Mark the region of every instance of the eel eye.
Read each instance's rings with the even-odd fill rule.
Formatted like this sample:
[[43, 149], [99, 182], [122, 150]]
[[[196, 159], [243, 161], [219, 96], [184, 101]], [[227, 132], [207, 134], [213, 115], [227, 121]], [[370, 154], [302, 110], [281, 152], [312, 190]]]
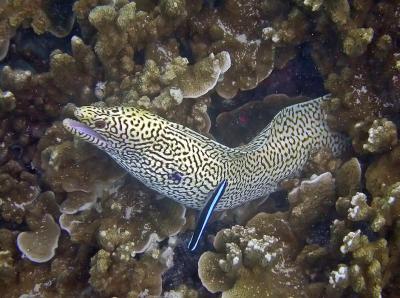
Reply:
[[103, 129], [106, 125], [105, 121], [101, 120], [98, 120], [94, 122], [95, 127], [101, 129]]

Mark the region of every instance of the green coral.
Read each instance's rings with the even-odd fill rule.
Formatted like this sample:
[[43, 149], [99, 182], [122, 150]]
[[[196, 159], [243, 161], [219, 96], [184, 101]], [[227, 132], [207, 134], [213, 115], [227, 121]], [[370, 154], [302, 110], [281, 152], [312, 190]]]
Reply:
[[385, 227], [391, 227], [400, 215], [399, 211], [400, 209], [399, 201], [400, 195], [400, 183], [396, 183], [388, 188], [386, 195], [382, 197], [374, 197], [369, 206], [366, 195], [362, 193], [358, 193], [352, 197], [350, 204], [352, 205], [348, 210], [348, 218], [353, 221], [366, 221], [370, 222], [371, 228], [374, 232], [379, 232]]
[[344, 289], [350, 287], [357, 293], [361, 294], [364, 297], [372, 297], [376, 298], [381, 297], [383, 281], [383, 275], [389, 260], [389, 251], [387, 246], [387, 242], [384, 238], [374, 242], [370, 242], [366, 236], [362, 234], [360, 230], [348, 233], [343, 239], [343, 245], [339, 248], [343, 254], [351, 254], [351, 261], [349, 265], [339, 264], [338, 269], [331, 272], [329, 280], [330, 285], [334, 288]]
[[368, 131], [368, 138], [367, 142], [363, 145], [363, 149], [364, 149], [370, 152], [382, 152], [387, 151], [391, 149], [396, 145], [398, 141], [397, 134], [397, 128], [395, 124], [391, 121], [387, 119], [383, 118], [381, 119], [377, 119], [372, 123], [371, 127]]
[[362, 55], [366, 51], [366, 47], [371, 43], [373, 36], [374, 32], [372, 28], [356, 28], [358, 29], [353, 29], [348, 32], [343, 42], [343, 49], [346, 54], [352, 57]]

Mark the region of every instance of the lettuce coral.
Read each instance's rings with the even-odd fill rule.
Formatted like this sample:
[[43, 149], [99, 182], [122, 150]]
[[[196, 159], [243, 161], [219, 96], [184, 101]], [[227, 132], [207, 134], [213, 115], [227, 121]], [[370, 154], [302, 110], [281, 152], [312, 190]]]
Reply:
[[54, 257], [56, 249], [58, 245], [58, 241], [60, 234], [60, 228], [51, 215], [45, 214], [43, 218], [37, 223], [30, 222], [32, 232], [23, 232], [18, 235], [17, 242], [18, 247], [25, 256], [32, 261], [41, 263], [49, 260]]

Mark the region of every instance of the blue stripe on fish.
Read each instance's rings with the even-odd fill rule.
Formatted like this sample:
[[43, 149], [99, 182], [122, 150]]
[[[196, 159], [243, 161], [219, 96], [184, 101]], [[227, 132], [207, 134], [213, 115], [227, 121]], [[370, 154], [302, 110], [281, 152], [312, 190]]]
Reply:
[[195, 230], [189, 243], [187, 248], [191, 251], [194, 251], [197, 247], [200, 239], [204, 232], [206, 226], [210, 218], [213, 211], [218, 203], [220, 199], [223, 195], [228, 184], [227, 180], [223, 179], [219, 184], [211, 195], [207, 202], [203, 208], [198, 219]]

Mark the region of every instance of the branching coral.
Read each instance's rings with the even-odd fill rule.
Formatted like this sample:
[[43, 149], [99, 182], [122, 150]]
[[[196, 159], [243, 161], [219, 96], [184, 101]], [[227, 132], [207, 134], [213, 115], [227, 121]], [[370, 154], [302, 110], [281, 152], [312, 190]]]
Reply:
[[210, 292], [224, 291], [222, 297], [255, 297], [259, 296], [268, 297], [299, 295], [306, 297], [306, 283], [301, 269], [296, 267], [293, 261], [298, 245], [288, 223], [283, 214], [272, 214], [260, 213], [248, 222], [245, 227], [237, 226], [218, 232], [214, 241], [214, 246], [217, 252], [207, 252], [202, 255], [199, 261], [199, 275], [203, 283]]
[[387, 194], [383, 197], [374, 197], [370, 205], [368, 205], [366, 195], [362, 193], [358, 193], [352, 197], [350, 204], [352, 205], [348, 210], [348, 219], [354, 221], [366, 221], [370, 222], [371, 228], [374, 232], [379, 232], [386, 226], [392, 226], [395, 221], [399, 218], [400, 214], [399, 212], [400, 208], [399, 202], [400, 196], [400, 184], [396, 183], [388, 188]]
[[377, 158], [371, 163], [367, 169], [365, 174], [366, 180], [366, 186], [369, 192], [374, 196], [384, 196], [387, 191], [387, 188], [400, 180], [400, 173], [398, 165], [400, 164], [400, 147], [396, 146], [393, 150]]
[[[398, 60], [396, 47], [393, 41], [398, 34], [398, 27], [395, 20], [399, 5], [388, 0], [377, 3], [370, 1], [362, 1], [352, 2], [345, 0], [343, 1], [318, 1], [320, 14], [317, 18], [316, 35], [326, 41], [322, 45], [318, 40], [314, 40], [314, 50], [313, 55], [321, 72], [326, 76], [325, 87], [337, 98], [330, 103], [328, 109], [330, 122], [333, 127], [347, 132], [353, 139], [353, 146], [359, 153], [380, 152], [386, 150], [395, 143], [394, 135], [395, 127], [385, 119], [379, 120], [375, 119], [384, 117], [391, 119], [399, 109], [397, 99], [400, 95], [398, 86], [399, 70], [396, 66]], [[378, 145], [371, 145], [369, 139], [377, 130], [380, 125], [383, 133], [381, 141], [373, 140], [375, 142], [385, 142]], [[339, 9], [342, 13], [340, 18], [333, 17], [335, 9]], [[326, 20], [327, 16], [334, 22], [335, 28]], [[303, 1], [312, 6], [313, 1]], [[337, 40], [343, 41], [339, 44]]]
[[[337, 212], [346, 219], [341, 221], [337, 220], [333, 223], [332, 230], [331, 245], [349, 258], [343, 258], [337, 268], [330, 273], [328, 293], [336, 295], [343, 292], [346, 288], [351, 288], [354, 292], [358, 293], [363, 297], [381, 297], [383, 289], [392, 275], [390, 267], [397, 263], [397, 253], [393, 254], [393, 259], [389, 263], [389, 254], [390, 250], [397, 251], [396, 239], [386, 239], [393, 229], [396, 230], [396, 226], [400, 214], [398, 200], [400, 187], [396, 182], [393, 186], [382, 188], [386, 191], [385, 195], [373, 197], [372, 202], [368, 202], [366, 194], [354, 191], [358, 190], [351, 187], [345, 187], [348, 189], [347, 193], [343, 192], [344, 197], [340, 197], [336, 203]], [[368, 229], [356, 230], [354, 228], [357, 222], [368, 223], [370, 231], [374, 231], [379, 238], [375, 241], [367, 238]], [[350, 160], [344, 167], [349, 168], [351, 164]], [[342, 171], [342, 175], [346, 172]]]
[[364, 149], [370, 152], [381, 152], [392, 149], [392, 147], [396, 145], [398, 140], [397, 135], [397, 127], [393, 122], [384, 118], [382, 119], [377, 119], [372, 123], [371, 127], [368, 131], [368, 138], [367, 143], [363, 144], [363, 149]]
[[362, 234], [360, 230], [348, 233], [343, 239], [343, 245], [339, 248], [343, 254], [351, 254], [351, 260], [350, 265], [340, 264], [337, 270], [331, 272], [329, 280], [330, 285], [334, 288], [344, 289], [350, 286], [356, 293], [360, 293], [364, 297], [372, 297], [376, 298], [381, 297], [383, 280], [383, 274], [389, 261], [389, 252], [387, 246], [387, 241], [383, 239], [374, 242], [370, 242], [366, 236]]

